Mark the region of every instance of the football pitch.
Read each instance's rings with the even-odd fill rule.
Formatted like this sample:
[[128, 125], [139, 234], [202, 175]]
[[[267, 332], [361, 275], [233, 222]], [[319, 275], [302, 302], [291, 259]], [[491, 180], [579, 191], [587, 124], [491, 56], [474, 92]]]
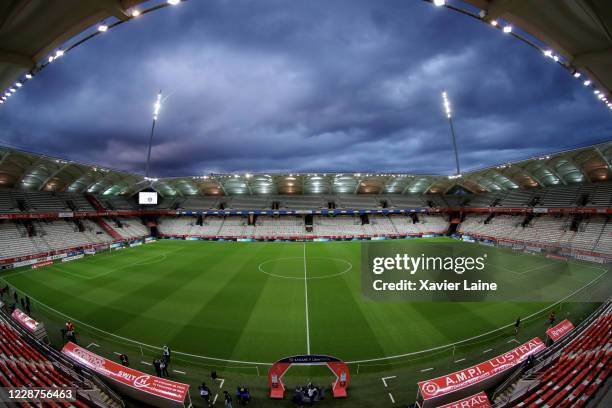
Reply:
[[[305, 354], [327, 354], [355, 363], [382, 362], [427, 350], [432, 350], [498, 330], [513, 323], [518, 316], [525, 318], [547, 308], [551, 303], [500, 302], [444, 303], [376, 302], [365, 299], [361, 291], [360, 242], [294, 243], [249, 243], [164, 240], [149, 245], [96, 255], [46, 268], [9, 271], [0, 276], [5, 281], [63, 319], [72, 319], [80, 330], [87, 329], [100, 337], [154, 348], [168, 343], [177, 354], [191, 358], [249, 364], [266, 364], [287, 356]], [[499, 272], [499, 281], [519, 282], [528, 290], [549, 291], [561, 299], [590, 284], [607, 272], [604, 267], [589, 263], [571, 262], [562, 278], [558, 277], [558, 261], [541, 256], [521, 254], [498, 248], [487, 248], [496, 252], [496, 268]], [[445, 238], [432, 238], [431, 242], [452, 242]], [[409, 248], [415, 240], [405, 240], [402, 244]], [[476, 245], [452, 240], [455, 245]]]

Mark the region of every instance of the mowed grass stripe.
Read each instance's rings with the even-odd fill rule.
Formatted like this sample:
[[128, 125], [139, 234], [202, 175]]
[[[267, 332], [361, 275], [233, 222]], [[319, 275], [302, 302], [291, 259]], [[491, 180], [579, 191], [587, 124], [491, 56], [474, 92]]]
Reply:
[[[161, 241], [155, 244], [99, 255], [49, 268], [11, 272], [3, 275], [9, 282], [44, 303], [88, 324], [124, 337], [152, 345], [170, 344], [177, 351], [220, 358], [250, 361], [272, 361], [291, 354], [303, 354], [306, 348], [304, 280], [277, 278], [260, 272], [257, 267], [266, 260], [266, 270], [279, 275], [303, 277], [303, 243], [222, 243], [187, 241]], [[356, 242], [306, 243], [308, 276], [323, 278], [308, 280], [311, 341], [312, 352], [334, 354], [349, 361], [403, 354], [431, 348], [472, 337], [510, 323], [519, 316], [524, 316], [546, 307], [549, 303], [441, 303], [371, 302], [361, 296], [360, 243]], [[602, 269], [583, 263], [570, 263], [560, 272], [552, 266], [529, 270], [537, 266], [553, 265], [553, 261], [540, 256], [522, 255], [494, 248], [502, 266], [518, 273], [511, 273], [499, 267], [499, 279], [535, 291], [549, 291], [561, 299], [602, 273]], [[332, 259], [349, 261], [354, 268], [343, 275], [326, 278], [346, 268], [344, 263]], [[408, 252], [412, 241], [400, 241]], [[274, 262], [280, 258], [292, 258], [282, 262]]]

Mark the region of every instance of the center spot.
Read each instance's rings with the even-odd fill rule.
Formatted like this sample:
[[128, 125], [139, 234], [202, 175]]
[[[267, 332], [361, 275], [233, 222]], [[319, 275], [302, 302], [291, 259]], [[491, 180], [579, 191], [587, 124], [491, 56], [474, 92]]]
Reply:
[[270, 276], [289, 279], [299, 279], [303, 280], [305, 276], [305, 267], [307, 279], [323, 279], [330, 278], [342, 275], [350, 271], [353, 266], [350, 262], [339, 258], [327, 257], [310, 257], [306, 258], [306, 266], [303, 257], [286, 257], [268, 260], [261, 263], [258, 267], [259, 271]]

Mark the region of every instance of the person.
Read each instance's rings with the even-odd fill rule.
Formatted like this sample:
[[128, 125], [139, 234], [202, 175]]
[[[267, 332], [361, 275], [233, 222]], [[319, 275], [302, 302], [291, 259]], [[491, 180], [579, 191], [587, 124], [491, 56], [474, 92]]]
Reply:
[[23, 297], [20, 300], [21, 304], [21, 308], [24, 312], [26, 308], [25, 305], [25, 300]]
[[556, 320], [556, 315], [554, 311], [549, 315], [548, 321], [549, 319], [549, 325], [552, 327], [554, 324]]
[[205, 401], [206, 405], [210, 407], [211, 406], [210, 399], [210, 390], [206, 385], [204, 382], [198, 387], [199, 389], [201, 398]]
[[153, 364], [156, 374], [156, 376], [161, 377], [162, 377], [161, 367], [160, 364], [160, 360], [158, 359], [154, 359]]
[[248, 405], [248, 402], [249, 404], [251, 398], [250, 393], [247, 387], [241, 386], [243, 387], [238, 387], [237, 392], [237, 400], [240, 406], [241, 405]]
[[129, 360], [127, 355], [123, 353], [119, 356], [120, 361], [123, 366], [129, 367]]
[[299, 407], [303, 407], [303, 405], [304, 395], [300, 386], [296, 386], [296, 387], [293, 394], [292, 402], [298, 406]]
[[162, 359], [160, 363], [160, 370], [161, 368], [162, 377], [164, 376], [169, 377], [168, 368], [167, 370], [167, 365], [166, 361]]
[[228, 392], [228, 391], [225, 390], [224, 392], [224, 396], [225, 408], [233, 408], [232, 403], [232, 398]]
[[518, 334], [521, 322], [521, 320], [520, 316], [519, 316], [516, 321], [514, 326], [515, 330], [515, 335], [517, 335]]
[[167, 345], [164, 345], [162, 349], [163, 358], [167, 365], [170, 363], [171, 350], [170, 349]]
[[75, 331], [74, 330], [75, 328], [73, 323], [71, 321], [67, 321], [65, 325], [66, 331], [67, 332]]

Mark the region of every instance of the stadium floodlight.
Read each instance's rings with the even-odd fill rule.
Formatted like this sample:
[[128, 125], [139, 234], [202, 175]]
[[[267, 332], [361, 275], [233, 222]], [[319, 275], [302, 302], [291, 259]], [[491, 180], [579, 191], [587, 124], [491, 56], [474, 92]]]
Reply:
[[442, 95], [443, 103], [445, 112], [448, 119], [449, 123], [454, 150], [455, 159], [456, 167], [456, 176], [461, 175], [460, 168], [456, 138], [452, 118], [452, 113], [450, 101], [447, 92], [443, 90]]
[[180, 3], [182, 1], [180, 0], [168, 0], [168, 2], [167, 0], [168, 4], [172, 5], [176, 5]]
[[596, 89], [595, 91], [594, 89], [594, 94], [596, 95], [600, 94], [600, 91]]
[[103, 23], [98, 26], [98, 31], [101, 32], [106, 32], [108, 30], [108, 26], [107, 25]]
[[17, 88], [20, 88], [24, 85], [20, 82], [16, 82], [15, 85]]
[[59, 58], [63, 56], [64, 55], [64, 51], [60, 49], [56, 51], [55, 58]]
[[497, 20], [493, 20], [489, 23], [493, 26], [497, 26], [498, 25], [498, 21]]
[[31, 79], [34, 77], [29, 73], [25, 75], [26, 79]]
[[583, 85], [585, 86], [589, 86], [591, 83], [591, 81], [589, 80], [585, 80], [587, 81], [584, 81]]
[[573, 75], [575, 78], [579, 78], [581, 77], [581, 73], [576, 71]]
[[140, 12], [138, 9], [134, 9], [131, 14], [133, 16], [131, 17], [136, 17], [140, 16], [141, 13]]
[[434, 5], [438, 7], [441, 7], [445, 5], [445, 0], [433, 0]]
[[16, 91], [16, 89], [14, 88], [10, 88], [9, 91], [11, 93], [15, 93]]
[[150, 169], [150, 161], [152, 145], [152, 142], [154, 134], [156, 122], [157, 121], [162, 104], [162, 91], [160, 90], [157, 95], [155, 104], [154, 105], [153, 116], [153, 120], [150, 134], [145, 172], [145, 177], [148, 178]]
[[504, 33], [511, 33], [513, 28], [512, 26], [508, 25], [504, 27], [503, 30]]
[[545, 50], [543, 53], [546, 57], [551, 58], [553, 57], [553, 51], [551, 50]]

